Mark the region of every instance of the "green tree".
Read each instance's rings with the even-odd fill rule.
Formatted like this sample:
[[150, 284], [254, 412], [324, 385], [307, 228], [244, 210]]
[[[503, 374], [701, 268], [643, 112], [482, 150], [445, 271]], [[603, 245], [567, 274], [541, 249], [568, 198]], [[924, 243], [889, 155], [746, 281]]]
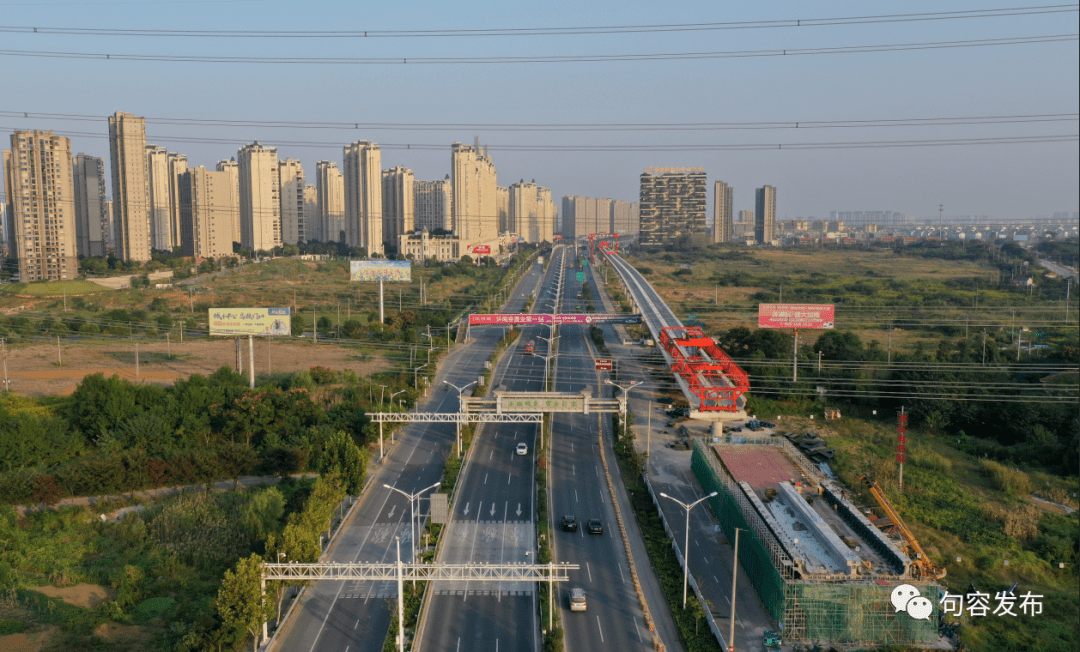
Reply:
[[352, 437], [341, 430], [337, 430], [326, 443], [320, 462], [319, 470], [322, 475], [337, 474], [340, 478], [347, 494], [358, 495], [366, 477], [367, 455], [356, 444]]
[[253, 553], [249, 558], [238, 560], [235, 571], [226, 571], [215, 603], [218, 613], [226, 627], [238, 632], [246, 632], [253, 637], [253, 651], [258, 652], [259, 633], [263, 623], [274, 617], [274, 606], [261, 591], [261, 565], [263, 561], [259, 555]]
[[238, 480], [239, 476], [252, 470], [258, 462], [258, 456], [256, 452], [250, 445], [230, 442], [226, 442], [217, 448], [217, 453], [223, 469], [234, 481], [234, 490], [238, 489]]
[[242, 509], [241, 514], [241, 523], [251, 536], [252, 540], [256, 541], [263, 538], [267, 538], [267, 550], [271, 550], [271, 542], [270, 537], [277, 528], [284, 511], [285, 503], [284, 498], [277, 488], [271, 487], [254, 494]]

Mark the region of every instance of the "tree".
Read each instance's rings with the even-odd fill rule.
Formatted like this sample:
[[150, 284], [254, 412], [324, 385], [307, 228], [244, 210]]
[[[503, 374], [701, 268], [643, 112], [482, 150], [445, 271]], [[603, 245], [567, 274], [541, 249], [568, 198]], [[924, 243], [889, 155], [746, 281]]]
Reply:
[[238, 489], [238, 480], [239, 476], [253, 469], [257, 463], [258, 457], [256, 452], [250, 445], [230, 442], [218, 446], [217, 453], [223, 469], [234, 481], [234, 490]]
[[259, 633], [263, 623], [274, 616], [274, 604], [262, 593], [261, 571], [262, 557], [253, 553], [249, 558], [238, 560], [235, 571], [226, 571], [215, 604], [219, 614], [226, 627], [238, 632], [245, 631], [253, 637], [253, 651], [258, 652]]
[[340, 477], [346, 492], [353, 495], [358, 495], [364, 483], [366, 472], [367, 457], [351, 437], [342, 430], [337, 430], [326, 443], [320, 462], [319, 470], [322, 475], [336, 474]]

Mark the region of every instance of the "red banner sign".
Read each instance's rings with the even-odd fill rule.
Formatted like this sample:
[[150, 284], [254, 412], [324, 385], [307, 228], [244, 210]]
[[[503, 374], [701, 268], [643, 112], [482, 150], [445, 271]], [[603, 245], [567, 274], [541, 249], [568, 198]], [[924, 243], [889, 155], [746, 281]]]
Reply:
[[627, 324], [640, 324], [643, 317], [639, 314], [558, 314], [554, 315], [546, 314], [471, 314], [469, 318], [469, 324], [478, 326], [487, 325], [548, 325], [579, 324], [588, 325], [612, 323]]
[[475, 254], [491, 254], [491, 247], [488, 245], [474, 245], [469, 247], [469, 251]]
[[611, 371], [613, 367], [613, 363], [612, 359], [594, 359], [595, 365], [595, 369], [598, 371]]
[[539, 325], [551, 323], [551, 315], [537, 314], [473, 314], [469, 316], [469, 324], [478, 326], [491, 325], [503, 326], [508, 325]]
[[834, 318], [835, 306], [831, 304], [759, 304], [759, 328], [810, 329], [834, 329]]

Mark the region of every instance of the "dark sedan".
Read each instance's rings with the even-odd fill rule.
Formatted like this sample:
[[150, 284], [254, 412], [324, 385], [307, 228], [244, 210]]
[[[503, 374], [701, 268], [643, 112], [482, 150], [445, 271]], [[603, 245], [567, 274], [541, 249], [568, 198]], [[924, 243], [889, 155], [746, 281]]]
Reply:
[[578, 522], [575, 516], [571, 515], [565, 515], [562, 521], [562, 530], [566, 532], [576, 532], [578, 529]]
[[590, 519], [588, 522], [588, 530], [589, 534], [595, 534], [599, 535], [603, 534], [603, 527], [602, 522], [598, 519]]

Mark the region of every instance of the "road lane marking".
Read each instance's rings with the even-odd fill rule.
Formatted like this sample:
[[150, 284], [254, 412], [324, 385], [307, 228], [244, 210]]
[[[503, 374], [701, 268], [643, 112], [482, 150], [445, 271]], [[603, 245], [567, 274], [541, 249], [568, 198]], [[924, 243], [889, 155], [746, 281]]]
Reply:
[[508, 484], [512, 483], [511, 482], [512, 477], [512, 473], [508, 473]]
[[586, 562], [587, 570], [589, 576], [589, 580], [591, 584], [593, 581], [591, 573], [591, 568], [588, 562]]
[[598, 630], [600, 634], [601, 640], [601, 642], [604, 642], [604, 639], [600, 622], [600, 620], [599, 616], [596, 617], [598, 628]]
[[623, 571], [621, 564], [619, 561], [618, 566], [619, 570], [621, 579], [624, 584], [627, 583]]
[[488, 474], [486, 473], [485, 472], [485, 476], [483, 484], [486, 484], [488, 478]]
[[576, 489], [574, 490], [575, 498], [575, 502], [579, 502], [578, 493]]

